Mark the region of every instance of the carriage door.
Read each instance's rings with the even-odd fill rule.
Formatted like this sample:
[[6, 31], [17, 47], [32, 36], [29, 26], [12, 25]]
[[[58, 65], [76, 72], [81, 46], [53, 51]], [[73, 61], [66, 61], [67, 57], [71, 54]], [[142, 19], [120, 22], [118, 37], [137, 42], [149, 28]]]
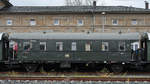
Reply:
[[15, 60], [17, 57], [18, 47], [18, 43], [14, 41], [10, 41], [9, 46], [9, 51], [11, 60]]
[[3, 39], [1, 44], [3, 55], [2, 53], [3, 57], [2, 59], [4, 60], [8, 59], [8, 55], [9, 43], [8, 39], [4, 39], [4, 41]]
[[[141, 48], [145, 49], [144, 50], [144, 54], [143, 58], [146, 62], [146, 60], [150, 60], [150, 55], [149, 57], [150, 52], [148, 52], [150, 49], [150, 41], [146, 39], [145, 39], [141, 41]], [[147, 52], [147, 50], [148, 50], [148, 51]]]

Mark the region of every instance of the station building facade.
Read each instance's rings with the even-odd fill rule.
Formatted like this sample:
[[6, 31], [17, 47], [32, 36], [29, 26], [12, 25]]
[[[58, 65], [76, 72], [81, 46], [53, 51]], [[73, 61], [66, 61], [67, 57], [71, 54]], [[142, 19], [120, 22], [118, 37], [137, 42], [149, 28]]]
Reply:
[[123, 6], [96, 6], [96, 3], [92, 6], [14, 6], [7, 0], [0, 0], [0, 32], [6, 32], [10, 33], [21, 32], [101, 32], [99, 33], [108, 32], [150, 32], [150, 8], [149, 10], [148, 5], [146, 2], [146, 8], [139, 8]]

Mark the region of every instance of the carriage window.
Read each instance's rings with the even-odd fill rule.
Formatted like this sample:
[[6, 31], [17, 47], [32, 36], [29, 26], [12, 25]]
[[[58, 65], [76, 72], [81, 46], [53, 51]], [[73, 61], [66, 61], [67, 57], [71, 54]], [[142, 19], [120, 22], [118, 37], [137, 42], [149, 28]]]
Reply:
[[125, 42], [119, 42], [119, 51], [125, 51]]
[[63, 42], [56, 42], [56, 51], [63, 51]]
[[135, 50], [139, 49], [138, 48], [138, 44], [135, 44]]
[[135, 51], [136, 50], [139, 48], [139, 42], [134, 42], [132, 43], [131, 44], [131, 49]]
[[85, 46], [85, 51], [91, 51], [91, 47], [90, 43], [86, 43]]
[[74, 51], [76, 51], [77, 50], [76, 43], [77, 42], [72, 42], [71, 50]]
[[46, 42], [40, 42], [40, 50], [42, 51], [46, 51]]
[[108, 51], [109, 50], [108, 47], [108, 45], [109, 47], [108, 42], [102, 42], [102, 49], [101, 47], [102, 51]]
[[24, 42], [23, 44], [24, 50], [29, 51], [30, 51], [32, 47], [32, 43], [28, 42]]

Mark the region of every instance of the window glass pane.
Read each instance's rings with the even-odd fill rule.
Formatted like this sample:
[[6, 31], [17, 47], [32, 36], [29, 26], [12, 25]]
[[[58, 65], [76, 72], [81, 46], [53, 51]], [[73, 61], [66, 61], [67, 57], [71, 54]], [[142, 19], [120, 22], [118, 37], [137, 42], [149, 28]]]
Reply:
[[30, 24], [31, 26], [36, 25], [36, 23], [35, 19], [30, 19]]
[[9, 43], [9, 48], [13, 48], [13, 46], [15, 43], [16, 42], [11, 40]]
[[137, 25], [137, 20], [136, 19], [132, 19], [131, 24], [133, 25]]
[[24, 50], [29, 51], [30, 51], [32, 47], [32, 43], [28, 42], [24, 42], [23, 44]]
[[109, 47], [108, 42], [102, 42], [102, 49], [101, 47], [102, 51], [108, 51], [109, 50], [108, 47], [108, 45]]
[[135, 44], [135, 50], [139, 49], [138, 48], [138, 44]]
[[112, 22], [113, 25], [118, 25], [118, 20], [117, 19], [113, 19]]
[[46, 42], [40, 42], [40, 50], [42, 51], [46, 51]]
[[90, 43], [86, 43], [85, 46], [85, 51], [91, 51], [91, 48]]
[[138, 41], [136, 42], [131, 43], [131, 49], [135, 51], [136, 50], [139, 48], [139, 42]]
[[71, 50], [74, 51], [78, 50], [77, 49], [76, 46], [76, 42], [72, 42]]
[[59, 25], [59, 20], [57, 19], [54, 20], [54, 25]]
[[79, 26], [83, 25], [83, 20], [78, 20], [77, 23]]
[[56, 42], [56, 51], [63, 51], [63, 42]]
[[119, 42], [119, 51], [125, 51], [125, 42]]
[[8, 25], [12, 25], [12, 20], [7, 20], [6, 24]]

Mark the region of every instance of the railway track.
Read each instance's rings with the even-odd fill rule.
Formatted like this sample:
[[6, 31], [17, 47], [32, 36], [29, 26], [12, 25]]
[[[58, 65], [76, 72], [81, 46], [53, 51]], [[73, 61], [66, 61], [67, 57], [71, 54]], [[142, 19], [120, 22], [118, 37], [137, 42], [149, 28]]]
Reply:
[[103, 77], [94, 77], [96, 78], [90, 77], [85, 78], [77, 77], [0, 77], [0, 83], [5, 84], [17, 84], [15, 83], [24, 84], [150, 84], [150, 79], [148, 78], [119, 78]]
[[[37, 84], [37, 82], [40, 84], [69, 84], [102, 84], [100, 83], [105, 84], [150, 84], [150, 72], [136, 72], [132, 73], [128, 72], [124, 73], [109, 73], [91, 72], [58, 72], [51, 72], [47, 73], [45, 72], [41, 73], [37, 72], [33, 73], [15, 72], [0, 72], [0, 84], [15, 84], [17, 83], [21, 84], [20, 82], [22, 82], [22, 84], [28, 84], [28, 83]], [[40, 81], [41, 83], [39, 83]]]
[[125, 79], [129, 79], [127, 78], [132, 79], [150, 79], [150, 72], [136, 72], [132, 73], [134, 72], [117, 73], [110, 73], [94, 72], [35, 72], [31, 73], [23, 72], [0, 72], [0, 79], [3, 78], [1, 79], [9, 77], [10, 78], [29, 78], [27, 77], [34, 78], [45, 78], [43, 79], [47, 78], [45, 79], [50, 78], [88, 78], [99, 79], [97, 78], [101, 79], [105, 79], [103, 78], [108, 79], [106, 78], [111, 79], [118, 79], [116, 78]]

